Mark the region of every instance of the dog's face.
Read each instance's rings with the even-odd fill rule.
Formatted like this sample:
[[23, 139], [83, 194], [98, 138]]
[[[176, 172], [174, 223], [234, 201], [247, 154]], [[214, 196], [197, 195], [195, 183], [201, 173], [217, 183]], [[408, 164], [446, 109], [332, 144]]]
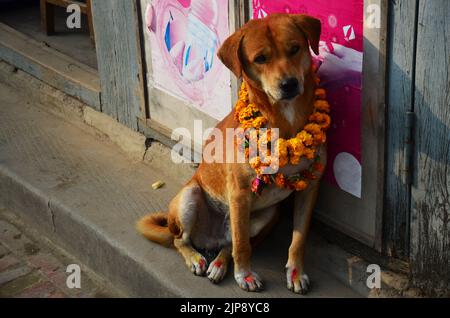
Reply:
[[272, 103], [276, 103], [283, 100], [291, 100], [304, 92], [305, 77], [311, 68], [311, 57], [309, 49], [309, 44], [317, 55], [321, 30], [321, 24], [319, 20], [306, 15], [288, 14], [276, 14], [263, 19], [250, 21], [241, 29], [229, 37], [220, 48], [218, 55], [222, 61], [238, 78], [245, 74], [260, 89], [266, 93]]

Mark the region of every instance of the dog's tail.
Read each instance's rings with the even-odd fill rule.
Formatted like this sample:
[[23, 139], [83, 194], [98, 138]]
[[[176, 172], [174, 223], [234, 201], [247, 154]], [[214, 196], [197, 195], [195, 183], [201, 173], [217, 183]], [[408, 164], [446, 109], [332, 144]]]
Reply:
[[170, 231], [168, 225], [168, 218], [166, 213], [158, 212], [147, 215], [143, 217], [137, 222], [136, 227], [139, 232], [148, 239], [154, 242], [158, 243], [167, 247], [171, 247], [173, 243], [174, 237]]

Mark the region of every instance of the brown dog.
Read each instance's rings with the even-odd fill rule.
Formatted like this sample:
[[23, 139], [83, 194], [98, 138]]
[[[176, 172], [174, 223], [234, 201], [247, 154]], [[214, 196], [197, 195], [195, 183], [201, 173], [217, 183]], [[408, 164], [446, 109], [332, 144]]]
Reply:
[[[262, 289], [261, 279], [251, 269], [251, 239], [266, 231], [276, 218], [277, 205], [291, 194], [291, 190], [279, 188], [274, 185], [268, 186], [260, 196], [255, 196], [251, 191], [251, 184], [255, 177], [255, 173], [248, 163], [209, 163], [203, 162], [193, 177], [170, 203], [168, 214], [154, 213], [143, 218], [137, 223], [138, 230], [149, 239], [167, 246], [174, 245], [183, 256], [190, 270], [197, 275], [206, 275], [215, 284], [224, 278], [230, 258], [234, 258], [234, 277], [241, 288], [248, 291], [258, 291]], [[312, 63], [309, 45], [317, 55], [321, 30], [320, 20], [304, 15], [286, 15], [276, 14], [260, 20], [252, 20], [225, 41], [218, 53], [219, 58], [238, 78], [243, 77], [248, 87], [250, 102], [258, 103], [261, 112], [268, 121], [267, 127], [279, 128], [281, 138], [292, 138], [304, 127], [313, 111], [314, 93], [316, 86], [311, 69]], [[297, 293], [306, 293], [310, 281], [304, 271], [304, 257], [305, 241], [314, 205], [318, 194], [319, 180], [312, 182], [306, 190], [295, 194], [293, 234], [286, 267], [288, 288]], [[312, 163], [304, 158], [299, 165], [283, 167], [281, 171], [288, 176], [307, 168]], [[216, 126], [225, 134], [226, 128], [235, 128], [239, 126], [232, 113]], [[207, 266], [207, 260], [195, 249], [218, 251], [217, 257]], [[322, 164], [326, 164], [326, 146], [322, 145], [319, 151]]]

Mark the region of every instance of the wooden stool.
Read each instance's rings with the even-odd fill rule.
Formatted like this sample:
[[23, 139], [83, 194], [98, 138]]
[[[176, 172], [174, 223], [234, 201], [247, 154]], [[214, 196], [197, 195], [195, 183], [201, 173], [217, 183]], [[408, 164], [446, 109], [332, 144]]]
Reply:
[[89, 32], [92, 43], [95, 45], [95, 41], [92, 17], [91, 4], [91, 0], [87, 0], [83, 2], [72, 0], [40, 0], [40, 4], [41, 24], [47, 35], [51, 35], [55, 33], [55, 12], [54, 7], [56, 6], [66, 8], [71, 4], [75, 4], [79, 6], [82, 13], [87, 15]]

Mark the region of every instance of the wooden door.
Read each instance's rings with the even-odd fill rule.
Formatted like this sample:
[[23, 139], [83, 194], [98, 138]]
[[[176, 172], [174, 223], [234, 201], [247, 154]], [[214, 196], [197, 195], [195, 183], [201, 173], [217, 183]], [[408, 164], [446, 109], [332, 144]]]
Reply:
[[450, 3], [446, 0], [418, 0], [417, 46], [415, 68], [415, 84], [414, 101], [415, 129], [414, 133], [415, 149], [413, 161], [414, 167], [414, 174], [412, 182], [411, 203], [411, 239], [410, 244], [411, 268], [415, 282], [426, 289], [437, 291], [444, 291], [450, 288], [450, 169], [450, 25]]
[[384, 249], [387, 255], [402, 258], [409, 261], [415, 283], [431, 292], [448, 289], [450, 273], [449, 257], [450, 243], [449, 233], [450, 187], [450, 86], [449, 78], [450, 68], [450, 6], [447, 0], [428, 1], [424, 0], [391, 2], [389, 65], [388, 116], [387, 131], [386, 194], [384, 221]]

